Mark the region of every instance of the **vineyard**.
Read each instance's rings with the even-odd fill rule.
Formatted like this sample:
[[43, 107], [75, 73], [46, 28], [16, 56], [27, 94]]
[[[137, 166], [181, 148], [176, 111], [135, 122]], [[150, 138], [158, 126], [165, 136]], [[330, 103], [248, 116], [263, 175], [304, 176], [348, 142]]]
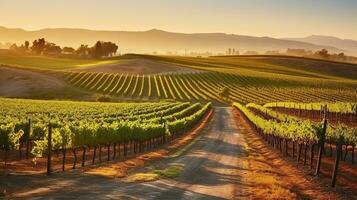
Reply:
[[[213, 57], [203, 58], [136, 55], [127, 55], [100, 62], [96, 60], [90, 61], [61, 59], [43, 58], [38, 58], [41, 65], [37, 67], [35, 66], [36, 57], [24, 57], [18, 61], [14, 58], [7, 60], [4, 64], [25, 70], [48, 75], [66, 83], [71, 88], [78, 89], [89, 94], [105, 94], [122, 101], [134, 100], [139, 101], [156, 101], [168, 99], [178, 101], [201, 102], [212, 102], [216, 104], [239, 102], [245, 104], [251, 102], [261, 104], [272, 102], [302, 102], [306, 103], [315, 102], [353, 102], [357, 97], [357, 81], [350, 77], [349, 73], [355, 73], [355, 67], [341, 64], [313, 61], [306, 59], [289, 58], [259, 57]], [[219, 94], [224, 87], [229, 88], [229, 98], [222, 98]], [[137, 71], [135, 64], [140, 64], [139, 68], [145, 68], [145, 74]], [[81, 93], [75, 93], [71, 96], [82, 95]], [[323, 70], [321, 66], [325, 66], [328, 70]], [[309, 67], [316, 64], [316, 68]], [[32, 67], [28, 70], [27, 64]], [[45, 63], [44, 59], [49, 59]], [[303, 65], [297, 65], [296, 62]], [[7, 81], [2, 83], [6, 85]], [[161, 69], [162, 73], [158, 73]]]
[[[152, 103], [102, 103], [80, 102], [58, 101], [44, 101], [13, 99], [0, 99], [1, 104], [0, 145], [3, 155], [4, 161], [24, 159], [23, 152], [25, 152], [27, 158], [29, 158], [29, 150], [35, 158], [40, 158], [44, 156], [51, 156], [51, 152], [62, 152], [63, 156], [62, 170], [64, 170], [66, 155], [70, 149], [75, 159], [72, 168], [76, 167], [78, 150], [82, 150], [82, 166], [84, 165], [86, 156], [86, 149], [94, 148], [93, 163], [96, 159], [96, 152], [99, 147], [99, 159], [101, 162], [102, 147], [106, 147], [108, 152], [108, 160], [115, 159], [118, 150], [122, 149], [123, 155], [126, 156], [129, 152], [134, 153], [143, 152], [163, 144], [189, 130], [196, 125], [211, 108], [211, 104], [202, 105], [198, 103], [193, 104], [187, 103], [172, 103], [168, 102]], [[114, 155], [109, 154], [111, 149]]]
[[[165, 171], [164, 165], [178, 167], [184, 171], [181, 178], [189, 183], [193, 180], [202, 180], [205, 186], [211, 181], [218, 186], [227, 184], [236, 189], [236, 175], [245, 169], [242, 175], [247, 184], [261, 188], [269, 188], [276, 185], [275, 179], [281, 179], [280, 188], [295, 188], [293, 181], [285, 185], [285, 177], [276, 174], [288, 174], [304, 183], [310, 180], [312, 175], [323, 175], [316, 180], [331, 178], [331, 185], [349, 189], [356, 187], [357, 105], [357, 82], [344, 72], [346, 65], [326, 63], [326, 68], [332, 68], [338, 71], [323, 71], [321, 67], [311, 68], [309, 60], [300, 60], [285, 64], [276, 64], [283, 61], [262, 57], [252, 58], [218, 57], [200, 58], [136, 55], [127, 55], [119, 58], [96, 60], [77, 60], [62, 62], [62, 58], [40, 58], [45, 62], [37, 67], [33, 57], [20, 59], [18, 65], [0, 67], [6, 78], [0, 79], [0, 96], [17, 98], [0, 98], [0, 165], [5, 174], [25, 173], [31, 175], [67, 171], [89, 173], [88, 180], [96, 180], [98, 175], [131, 176], [129, 171], [147, 163], [154, 172]], [[17, 193], [17, 176], [8, 187], [12, 193]], [[221, 171], [229, 171], [229, 181], [227, 175], [206, 170], [206, 165]], [[306, 174], [289, 173], [302, 167], [310, 174], [304, 179]], [[10, 95], [20, 87], [19, 94], [28, 92], [29, 96]], [[298, 66], [293, 62], [307, 62], [306, 66]], [[45, 87], [52, 79], [55, 84]], [[228, 89], [228, 97], [221, 94]], [[30, 99], [61, 99], [57, 100], [34, 100]], [[124, 184], [129, 187], [140, 183]], [[138, 64], [138, 69], [130, 69]], [[16, 61], [4, 60], [16, 64]], [[198, 167], [192, 171], [192, 165]], [[161, 162], [150, 162], [157, 159]], [[147, 167], [139, 168], [145, 171]], [[160, 169], [156, 170], [156, 163]]]
[[0, 24], [0, 200], [4, 199], [134, 199], [157, 200], [191, 199], [208, 200], [280, 199], [357, 200], [357, 27], [357, 0], [333, 1], [262, 1], [236, 0], [180, 1], [176, 0], [106, 1], [46, 1], [32, 0], [20, 1], [0, 0], [0, 15], [4, 22]]
[[[66, 72], [65, 76], [67, 81], [75, 87], [83, 89], [91, 92], [105, 94], [127, 99], [142, 99], [146, 100], [163, 99], [171, 99], [181, 101], [205, 102], [209, 101], [224, 102], [234, 102], [249, 103], [247, 102], [262, 103], [281, 101], [312, 102], [317, 101], [354, 101], [357, 97], [357, 91], [352, 89], [352, 85], [346, 83], [344, 87], [339, 86], [338, 82], [330, 81], [321, 81], [317, 82], [309, 81], [302, 83], [296, 80], [288, 80], [279, 77], [270, 79], [261, 77], [255, 77], [233, 73], [214, 72], [210, 72], [171, 74], [143, 75], [102, 73], [88, 72]], [[227, 86], [230, 90], [230, 98], [224, 100], [218, 95], [220, 90]]]
[[283, 113], [291, 115], [297, 116], [301, 118], [310, 119], [316, 121], [322, 121], [324, 114], [324, 108], [326, 105], [326, 113], [325, 117], [329, 120], [329, 122], [337, 125], [341, 123], [351, 126], [357, 126], [357, 107], [356, 103], [345, 103], [341, 102], [331, 103], [326, 102], [324, 103], [307, 103], [285, 102], [278, 102], [274, 103], [268, 103], [263, 106]]
[[[350, 161], [354, 165], [356, 157], [355, 148], [357, 144], [357, 128], [348, 126], [344, 124], [332, 125], [326, 120], [315, 122], [308, 120], [301, 119], [297, 117], [275, 111], [268, 108], [273, 106], [282, 105], [282, 103], [270, 103], [262, 106], [252, 103], [250, 103], [245, 106], [238, 103], [234, 103], [233, 106], [243, 113], [246, 118], [251, 124], [257, 132], [268, 143], [285, 155], [294, 158], [296, 157], [297, 161], [303, 160], [304, 166], [309, 162], [311, 170], [315, 166], [315, 174], [319, 174], [322, 154], [327, 155], [328, 151], [330, 157], [336, 156], [337, 164], [339, 160], [346, 161], [347, 157]], [[351, 107], [351, 103], [340, 103], [336, 104], [326, 104], [335, 111], [341, 111]], [[337, 171], [336, 163], [333, 172], [332, 184], [334, 188]], [[318, 158], [314, 157], [317, 149], [319, 151]], [[314, 166], [315, 159], [319, 161]], [[323, 118], [326, 119], [326, 113], [324, 113]], [[287, 105], [294, 105], [294, 103], [286, 104]], [[317, 103], [310, 105], [318, 105]]]

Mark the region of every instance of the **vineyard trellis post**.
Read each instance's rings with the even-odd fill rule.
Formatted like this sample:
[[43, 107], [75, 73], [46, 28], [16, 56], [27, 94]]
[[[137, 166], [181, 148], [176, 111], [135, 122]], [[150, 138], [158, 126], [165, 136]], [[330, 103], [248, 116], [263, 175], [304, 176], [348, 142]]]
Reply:
[[318, 153], [317, 164], [315, 174], [316, 175], [318, 176], [320, 171], [321, 162], [322, 154], [324, 148], [325, 140], [326, 131], [327, 127], [327, 123], [326, 114], [327, 106], [325, 106], [324, 111], [324, 116], [323, 127], [320, 140], [319, 141], [319, 149]]
[[331, 186], [334, 187], [335, 187], [337, 174], [338, 172], [338, 168], [340, 160], [341, 154], [342, 154], [342, 150], [343, 136], [340, 136], [338, 142], [337, 146], [337, 150], [334, 166], [332, 175]]
[[31, 118], [28, 118], [28, 120], [25, 138], [26, 140], [26, 159], [30, 158], [29, 157], [30, 141], [31, 125]]
[[52, 131], [51, 122], [49, 122], [48, 129], [48, 147], [47, 162], [47, 175], [50, 175], [51, 173], [51, 164], [52, 148]]

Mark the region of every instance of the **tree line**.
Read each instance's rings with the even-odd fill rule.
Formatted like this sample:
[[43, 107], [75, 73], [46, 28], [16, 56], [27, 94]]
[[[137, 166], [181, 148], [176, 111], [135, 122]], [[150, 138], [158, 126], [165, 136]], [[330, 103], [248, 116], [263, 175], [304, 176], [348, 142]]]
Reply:
[[33, 41], [31, 45], [29, 41], [25, 41], [25, 42], [19, 46], [17, 44], [13, 44], [10, 46], [10, 50], [17, 52], [15, 53], [30, 54], [50, 56], [68, 56], [86, 58], [94, 58], [111, 57], [116, 54], [118, 49], [118, 45], [114, 43], [110, 42], [98, 41], [91, 47], [87, 45], [82, 44], [81, 46], [76, 49], [66, 46], [62, 48], [58, 45], [54, 43], [46, 41], [45, 38], [40, 38]]
[[357, 57], [345, 55], [343, 52], [339, 53], [331, 53], [326, 49], [322, 49], [314, 52], [310, 50], [300, 49], [287, 49], [286, 54], [289, 55], [306, 57], [311, 58], [315, 58], [329, 60], [335, 61], [350, 62], [357, 62]]

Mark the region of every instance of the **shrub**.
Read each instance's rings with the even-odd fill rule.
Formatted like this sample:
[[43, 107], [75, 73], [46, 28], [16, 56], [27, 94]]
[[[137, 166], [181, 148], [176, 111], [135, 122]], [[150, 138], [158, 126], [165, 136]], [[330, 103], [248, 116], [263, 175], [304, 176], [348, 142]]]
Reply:
[[96, 99], [97, 102], [111, 102], [111, 97], [107, 95], [98, 95]]

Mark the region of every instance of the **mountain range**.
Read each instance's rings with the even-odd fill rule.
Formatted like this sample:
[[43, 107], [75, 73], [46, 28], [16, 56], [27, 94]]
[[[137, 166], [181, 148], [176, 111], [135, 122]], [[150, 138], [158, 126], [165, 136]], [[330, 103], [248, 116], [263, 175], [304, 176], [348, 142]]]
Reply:
[[296, 41], [305, 42], [314, 44], [319, 45], [323, 45], [332, 46], [341, 49], [346, 50], [344, 51], [348, 54], [354, 55], [357, 55], [357, 42], [356, 40], [348, 39], [341, 39], [337, 37], [330, 36], [316, 35], [313, 35], [302, 38], [282, 38], [284, 39]]
[[220, 33], [178, 33], [170, 32], [154, 29], [146, 31], [106, 31], [82, 29], [57, 28], [49, 29], [44, 29], [33, 31], [28, 31], [23, 29], [0, 27], [0, 42], [5, 43], [7, 42], [21, 44], [26, 40], [31, 41], [43, 37], [48, 41], [53, 42], [62, 46], [71, 46], [76, 48], [82, 44], [87, 44], [91, 47], [97, 40], [107, 41], [111, 41], [119, 44], [119, 51], [122, 53], [150, 53], [155, 52], [164, 54], [168, 52], [180, 53], [191, 52], [198, 52], [225, 53], [228, 48], [234, 48], [242, 53], [246, 51], [257, 51], [261, 53], [271, 50], [276, 50], [284, 53], [288, 48], [296, 48], [316, 51], [325, 48], [334, 53], [343, 52], [357, 54], [357, 41], [351, 40], [343, 40], [332, 37], [328, 37], [312, 36], [304, 38], [284, 38], [260, 37]]

